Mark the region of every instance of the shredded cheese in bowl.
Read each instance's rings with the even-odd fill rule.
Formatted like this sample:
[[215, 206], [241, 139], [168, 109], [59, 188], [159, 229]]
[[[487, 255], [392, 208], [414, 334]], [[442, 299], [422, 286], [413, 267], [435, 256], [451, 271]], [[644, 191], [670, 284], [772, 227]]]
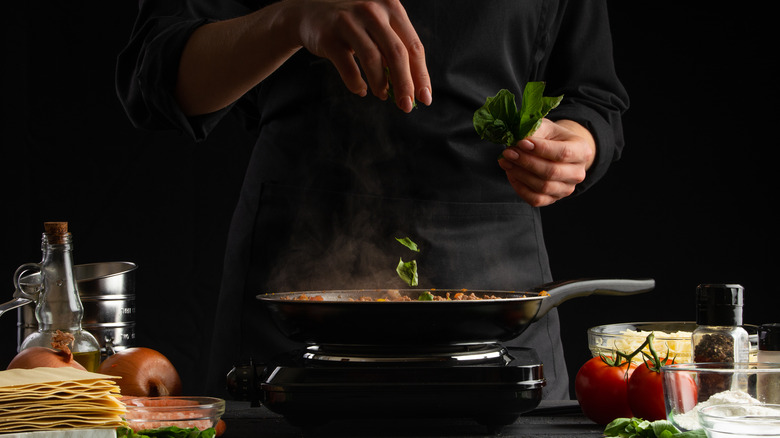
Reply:
[[[630, 353], [634, 351], [644, 342], [650, 333], [654, 333], [653, 347], [660, 357], [664, 358], [668, 354], [670, 359], [674, 359], [676, 363], [690, 363], [692, 359], [691, 336], [697, 325], [694, 321], [669, 321], [667, 322], [641, 322], [609, 324], [593, 327], [587, 331], [589, 347], [593, 356], [613, 354], [615, 350], [624, 353]], [[757, 325], [742, 325], [749, 332], [750, 344], [749, 361], [753, 362], [757, 361], [758, 343]], [[633, 361], [637, 363], [643, 363], [643, 358], [641, 354], [634, 357]], [[649, 347], [642, 350], [649, 354]]]
[[[654, 333], [653, 349], [662, 357], [674, 358], [676, 363], [686, 363], [691, 361], [691, 338], [692, 332], [682, 331], [678, 331], [670, 333], [659, 331], [654, 332], [648, 331], [642, 331], [626, 330], [621, 333], [624, 337], [616, 340], [614, 344], [615, 348], [624, 352], [631, 352], [636, 350], [644, 342], [650, 333]], [[634, 361], [642, 362], [644, 360], [642, 355], [634, 356]], [[650, 355], [650, 350], [647, 345], [642, 351]]]
[[[661, 322], [657, 323], [636, 323], [614, 324], [599, 326], [588, 330], [589, 347], [594, 357], [600, 354], [609, 355], [617, 351], [627, 354], [635, 351], [644, 343], [650, 333], [654, 333], [653, 347], [661, 359], [667, 357], [678, 363], [689, 363], [691, 359], [691, 335], [696, 326], [695, 322]], [[644, 362], [644, 357], [640, 354], [633, 357], [633, 362], [640, 363]], [[641, 350], [650, 355], [649, 347], [647, 346]]]

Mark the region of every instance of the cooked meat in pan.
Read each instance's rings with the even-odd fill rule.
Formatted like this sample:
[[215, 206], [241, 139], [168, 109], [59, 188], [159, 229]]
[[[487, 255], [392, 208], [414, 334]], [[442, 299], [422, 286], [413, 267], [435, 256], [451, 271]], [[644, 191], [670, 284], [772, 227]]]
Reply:
[[[500, 299], [507, 297], [489, 294], [484, 294], [478, 295], [465, 289], [455, 292], [446, 291], [443, 295], [437, 293], [435, 289], [421, 291], [416, 299], [406, 295], [401, 294], [398, 290], [386, 290], [384, 295], [378, 297], [364, 296], [360, 296], [356, 298], [349, 298], [349, 301], [374, 301], [378, 302], [403, 301], [452, 301], [475, 300]], [[281, 299], [303, 301], [325, 301], [322, 295], [313, 295], [302, 293], [293, 297], [285, 297]], [[550, 295], [546, 291], [542, 291], [537, 295], [542, 296]], [[526, 295], [513, 295], [512, 298], [524, 298]]]

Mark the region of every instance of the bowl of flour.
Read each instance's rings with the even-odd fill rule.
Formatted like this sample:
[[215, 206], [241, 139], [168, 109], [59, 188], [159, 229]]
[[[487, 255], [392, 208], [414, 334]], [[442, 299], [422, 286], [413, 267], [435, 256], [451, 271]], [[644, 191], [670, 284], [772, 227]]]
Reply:
[[733, 404], [728, 403], [724, 404], [717, 404], [701, 408], [698, 413], [698, 419], [699, 423], [709, 438], [758, 437], [780, 436], [780, 405], [774, 404], [747, 404], [741, 403]]
[[[736, 418], [740, 412], [747, 419], [739, 421], [751, 421], [757, 415], [770, 416], [777, 413], [775, 400], [780, 394], [780, 364], [754, 363], [701, 363], [673, 364], [662, 367], [662, 378], [667, 417], [679, 430], [688, 431], [702, 428], [702, 411], [707, 410], [712, 418], [717, 415], [725, 417], [730, 411]], [[780, 430], [776, 430], [774, 436], [780, 436]], [[736, 436], [746, 436], [740, 431]]]

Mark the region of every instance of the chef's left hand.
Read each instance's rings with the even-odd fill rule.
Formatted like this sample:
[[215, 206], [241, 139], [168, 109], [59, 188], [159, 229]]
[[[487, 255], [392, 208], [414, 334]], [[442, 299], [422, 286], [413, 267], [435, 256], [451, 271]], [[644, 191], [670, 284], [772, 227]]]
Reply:
[[544, 118], [541, 125], [533, 135], [504, 150], [498, 164], [505, 172], [510, 183], [518, 195], [531, 205], [537, 207], [549, 205], [571, 194], [577, 184], [584, 180], [587, 171], [593, 163], [596, 153], [595, 141], [589, 131], [579, 123], [569, 120], [561, 120], [554, 122]]

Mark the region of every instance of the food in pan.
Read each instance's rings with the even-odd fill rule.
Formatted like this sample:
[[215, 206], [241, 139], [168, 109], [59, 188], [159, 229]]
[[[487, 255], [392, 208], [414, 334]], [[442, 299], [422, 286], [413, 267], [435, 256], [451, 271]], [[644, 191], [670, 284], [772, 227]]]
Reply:
[[[378, 298], [369, 296], [361, 296], [357, 298], [349, 298], [349, 301], [364, 301], [387, 302], [410, 301], [453, 301], [476, 300], [501, 299], [506, 298], [499, 295], [488, 294], [478, 295], [465, 289], [453, 293], [448, 291], [441, 295], [437, 294], [435, 289], [421, 291], [416, 300], [410, 296], [401, 294], [398, 290], [386, 290], [384, 295]], [[322, 295], [311, 295], [304, 293], [291, 297], [281, 297], [285, 300], [306, 301], [326, 301]], [[546, 296], [550, 294], [545, 291], [541, 291], [537, 296]], [[524, 298], [525, 295], [518, 296], [513, 294], [512, 298]]]

